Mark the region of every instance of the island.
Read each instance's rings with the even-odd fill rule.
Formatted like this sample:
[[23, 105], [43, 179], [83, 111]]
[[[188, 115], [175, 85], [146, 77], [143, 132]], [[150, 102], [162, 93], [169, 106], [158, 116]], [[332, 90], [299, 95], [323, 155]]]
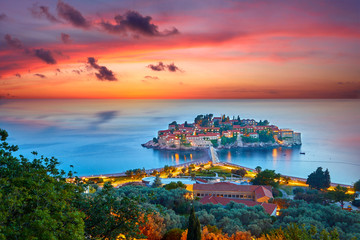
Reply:
[[141, 146], [148, 148], [168, 150], [200, 150], [212, 147], [216, 149], [231, 148], [262, 147], [291, 147], [301, 145], [301, 133], [288, 129], [281, 129], [275, 125], [270, 125], [269, 120], [257, 121], [253, 119], [241, 119], [240, 116], [230, 118], [229, 116], [223, 115], [214, 118], [213, 114], [207, 114], [205, 115], [199, 115], [195, 118], [193, 123], [184, 122], [181, 125], [174, 121], [169, 124], [168, 129], [158, 131], [158, 135], [151, 140]]

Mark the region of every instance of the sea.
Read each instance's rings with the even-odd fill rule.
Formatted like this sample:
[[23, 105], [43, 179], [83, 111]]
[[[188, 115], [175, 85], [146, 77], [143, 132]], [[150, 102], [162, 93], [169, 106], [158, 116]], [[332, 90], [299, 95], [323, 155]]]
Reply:
[[266, 120], [280, 128], [289, 128], [302, 134], [302, 146], [295, 148], [256, 149], [234, 149], [217, 151], [220, 161], [229, 162], [252, 168], [260, 166], [264, 169], [271, 169], [285, 175], [305, 178], [319, 167], [329, 170], [332, 182], [347, 184], [351, 184], [360, 179], [360, 100], [237, 100], [147, 100], [103, 99], [0, 99], [0, 128], [7, 130], [9, 134], [8, 142], [19, 146], [20, 150], [15, 154], [33, 158], [32, 150], [46, 157], [55, 156], [60, 162], [60, 168], [69, 171], [72, 164], [78, 176], [84, 176], [122, 172], [129, 169], [142, 168], [148, 169], [179, 164], [208, 157], [206, 151], [193, 152], [171, 151], [163, 151], [144, 148], [140, 145], [150, 140], [157, 135], [157, 131], [167, 129], [169, 123], [175, 120], [179, 123], [192, 122], [197, 115], [211, 113], [215, 116], [225, 115], [249, 119]]

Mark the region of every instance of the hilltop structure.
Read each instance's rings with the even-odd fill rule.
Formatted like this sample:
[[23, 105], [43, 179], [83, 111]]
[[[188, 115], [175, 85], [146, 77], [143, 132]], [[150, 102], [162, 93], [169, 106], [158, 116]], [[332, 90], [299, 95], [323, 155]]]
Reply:
[[259, 205], [263, 207], [268, 214], [275, 216], [277, 208], [276, 204], [268, 203], [269, 199], [273, 198], [271, 186], [249, 185], [240, 185], [232, 183], [226, 182], [219, 182], [221, 183], [207, 184], [193, 184], [193, 193], [194, 197], [200, 198], [200, 203], [205, 204], [210, 204], [208, 203], [226, 205], [233, 201], [237, 203], [241, 203], [247, 206], [254, 206]]
[[247, 147], [285, 146], [289, 147], [297, 145], [301, 145], [301, 134], [290, 129], [280, 129], [274, 125], [270, 125], [267, 120], [257, 122], [253, 119], [242, 119], [233, 117], [232, 121], [228, 116], [215, 117], [211, 114], [199, 115], [195, 118], [194, 123], [187, 123], [179, 124], [175, 121], [169, 124], [168, 129], [158, 131], [158, 136], [142, 146], [146, 147], [162, 149], [188, 149], [207, 148], [211, 146], [215, 148]]

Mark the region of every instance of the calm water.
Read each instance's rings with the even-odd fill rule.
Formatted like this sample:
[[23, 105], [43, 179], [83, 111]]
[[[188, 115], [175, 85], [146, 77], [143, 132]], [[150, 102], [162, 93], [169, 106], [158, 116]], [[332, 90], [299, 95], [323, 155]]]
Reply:
[[[213, 113], [215, 115], [226, 114], [231, 116], [238, 115], [242, 118], [266, 119], [281, 128], [291, 128], [302, 133], [303, 146], [296, 149], [242, 150], [226, 150], [219, 152], [220, 160], [236, 163], [253, 168], [259, 165], [263, 168], [273, 169], [283, 174], [301, 177], [306, 177], [319, 166], [329, 169], [332, 181], [350, 184], [360, 178], [360, 100], [354, 100], [0, 100], [0, 128], [6, 129], [10, 133], [9, 142], [20, 145], [19, 155], [31, 156], [30, 152], [34, 150], [45, 156], [56, 156], [61, 162], [61, 167], [67, 169], [70, 164], [74, 166], [79, 175], [85, 175], [120, 172], [132, 168], [148, 168], [161, 167], [167, 164], [176, 164], [204, 157], [205, 153], [201, 152], [189, 153], [159, 151], [142, 148], [140, 144], [149, 140], [156, 135], [158, 130], [167, 128], [167, 124], [174, 120], [181, 122], [192, 122], [197, 114]], [[305, 155], [298, 154], [301, 150]]]

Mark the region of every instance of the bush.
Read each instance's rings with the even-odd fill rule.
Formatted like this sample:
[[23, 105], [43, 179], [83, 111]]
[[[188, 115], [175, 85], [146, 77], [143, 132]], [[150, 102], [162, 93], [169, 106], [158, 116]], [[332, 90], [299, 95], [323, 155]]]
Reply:
[[273, 196], [274, 198], [278, 197], [282, 197], [283, 196], [282, 192], [275, 188], [272, 189]]
[[184, 230], [177, 228], [173, 228], [175, 229], [172, 229], [165, 233], [165, 234], [162, 239], [163, 240], [181, 240], [182, 234], [184, 231]]
[[294, 188], [293, 190], [293, 194], [297, 195], [295, 194], [299, 193], [303, 193], [306, 191], [302, 188], [297, 187], [299, 188]]

